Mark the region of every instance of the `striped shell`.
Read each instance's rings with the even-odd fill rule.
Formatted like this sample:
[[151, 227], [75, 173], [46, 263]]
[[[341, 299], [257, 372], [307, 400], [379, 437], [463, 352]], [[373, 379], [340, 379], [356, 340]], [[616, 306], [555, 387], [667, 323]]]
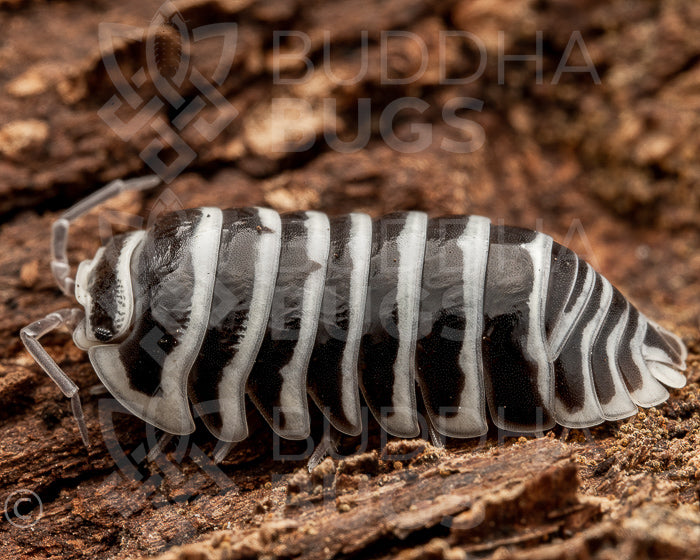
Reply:
[[120, 235], [78, 267], [75, 295], [85, 310], [85, 318], [74, 332], [75, 343], [86, 351], [103, 384], [130, 412], [173, 435], [194, 431], [190, 402], [213, 434], [223, 441], [240, 441], [247, 436], [245, 393], [279, 435], [290, 440], [306, 438], [310, 431], [307, 393], [339, 431], [355, 435], [362, 430], [360, 394], [381, 426], [391, 434], [409, 438], [419, 434], [416, 381], [432, 425], [440, 434], [457, 437], [482, 436], [487, 430], [486, 407], [497, 427], [529, 433], [559, 425], [580, 428], [632, 416], [639, 407], [657, 406], [669, 397], [666, 387], [683, 387], [686, 350], [681, 340], [642, 315], [609, 282], [568, 249], [539, 232], [492, 224], [481, 216], [458, 216], [430, 219], [422, 212], [393, 213], [375, 220], [360, 212], [332, 218], [313, 211], [280, 215], [266, 208], [223, 209], [201, 208], [164, 215], [151, 230]]

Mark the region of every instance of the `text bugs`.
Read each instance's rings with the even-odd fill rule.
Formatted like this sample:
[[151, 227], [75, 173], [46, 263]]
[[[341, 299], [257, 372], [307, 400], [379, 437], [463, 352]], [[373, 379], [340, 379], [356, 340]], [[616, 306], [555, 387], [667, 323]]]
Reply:
[[68, 326], [109, 392], [133, 414], [170, 434], [187, 435], [195, 429], [190, 404], [217, 438], [228, 443], [247, 438], [246, 393], [277, 434], [288, 439], [306, 439], [310, 431], [307, 393], [339, 432], [355, 436], [361, 431], [360, 394], [383, 429], [401, 438], [418, 436], [417, 386], [433, 430], [442, 435], [465, 438], [486, 434], [486, 408], [497, 427], [516, 432], [535, 432], [558, 425], [581, 428], [628, 417], [668, 399], [667, 387], [682, 388], [687, 351], [681, 340], [642, 315], [605, 279], [571, 251], [540, 232], [495, 225], [479, 216], [452, 216], [430, 219], [422, 212], [398, 212], [374, 220], [359, 212], [330, 218], [319, 211], [282, 214], [263, 208], [197, 208], [163, 215], [150, 230], [117, 235], [79, 266], [75, 279], [70, 277], [66, 251], [69, 222], [118, 192], [154, 187], [159, 181], [150, 177], [110, 184], [67, 211], [54, 225], [52, 271], [61, 289], [82, 306], [58, 311], [22, 329], [21, 338], [32, 356], [70, 399], [85, 443], [87, 434], [76, 386], [43, 349], [37, 339], [61, 325]]

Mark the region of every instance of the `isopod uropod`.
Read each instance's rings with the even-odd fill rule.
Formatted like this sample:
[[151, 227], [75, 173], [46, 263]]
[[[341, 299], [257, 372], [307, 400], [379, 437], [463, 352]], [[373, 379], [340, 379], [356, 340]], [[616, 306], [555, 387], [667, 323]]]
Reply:
[[578, 429], [631, 416], [641, 407], [657, 406], [669, 397], [666, 387], [682, 388], [687, 350], [679, 338], [645, 317], [591, 266], [541, 232], [491, 224], [487, 218], [469, 215], [429, 219], [423, 212], [398, 212], [373, 220], [362, 212], [333, 217], [313, 211], [284, 214], [258, 207], [237, 209], [197, 208], [163, 215], [150, 230], [117, 235], [79, 266], [75, 279], [70, 277], [66, 249], [69, 222], [118, 192], [154, 187], [159, 180], [149, 177], [110, 184], [67, 211], [54, 225], [52, 271], [61, 289], [82, 306], [57, 311], [21, 330], [21, 337], [31, 355], [72, 401], [74, 414], [87, 445], [87, 431], [76, 386], [37, 342], [41, 336], [62, 325], [71, 328], [76, 345], [85, 351], [104, 386], [130, 412], [170, 434], [189, 434], [195, 429], [190, 402], [211, 432], [223, 442], [238, 442], [248, 436], [244, 397], [246, 392], [275, 432], [286, 439], [305, 439], [310, 431], [307, 393], [339, 432], [356, 436], [362, 429], [360, 394], [383, 429], [394, 436], [417, 437], [417, 382], [432, 429], [445, 436], [472, 437], [487, 433], [486, 408], [498, 428], [529, 433], [560, 425]]

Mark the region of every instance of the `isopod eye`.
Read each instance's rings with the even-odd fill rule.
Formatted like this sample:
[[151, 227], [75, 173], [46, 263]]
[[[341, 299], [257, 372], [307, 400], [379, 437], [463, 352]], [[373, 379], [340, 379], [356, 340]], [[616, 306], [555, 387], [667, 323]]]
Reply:
[[169, 353], [178, 343], [177, 339], [169, 333], [165, 333], [158, 342], [158, 346], [163, 350]]
[[98, 326], [94, 328], [94, 334], [97, 339], [102, 342], [108, 342], [113, 338], [114, 334], [110, 329]]

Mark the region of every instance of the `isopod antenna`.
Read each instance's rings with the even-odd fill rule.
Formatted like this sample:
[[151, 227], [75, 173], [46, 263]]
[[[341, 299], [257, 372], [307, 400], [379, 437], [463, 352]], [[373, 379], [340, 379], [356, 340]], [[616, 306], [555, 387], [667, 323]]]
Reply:
[[[63, 326], [72, 332], [84, 317], [84, 311], [80, 308], [75, 307], [55, 311], [23, 328], [20, 332], [20, 337], [31, 356], [56, 384], [64, 395], [71, 399], [72, 410], [80, 431], [81, 437], [85, 445], [89, 446], [88, 432], [83, 413], [77, 386], [46, 351], [39, 341], [42, 336]], [[70, 223], [106, 201], [125, 191], [135, 191], [146, 190], [158, 186], [161, 182], [160, 178], [152, 175], [124, 181], [118, 180], [111, 182], [71, 207], [52, 226], [52, 253], [51, 270], [58, 285], [65, 294], [74, 297], [75, 293], [75, 279], [70, 277], [70, 266], [67, 256], [68, 235]]]
[[54, 222], [52, 229], [52, 239], [51, 248], [52, 252], [51, 269], [54, 277], [61, 291], [72, 298], [75, 294], [75, 279], [70, 277], [70, 266], [67, 255], [68, 235], [71, 222], [87, 213], [94, 208], [123, 192], [148, 190], [156, 187], [161, 183], [161, 179], [154, 175], [125, 180], [114, 180], [69, 208], [59, 219]]

